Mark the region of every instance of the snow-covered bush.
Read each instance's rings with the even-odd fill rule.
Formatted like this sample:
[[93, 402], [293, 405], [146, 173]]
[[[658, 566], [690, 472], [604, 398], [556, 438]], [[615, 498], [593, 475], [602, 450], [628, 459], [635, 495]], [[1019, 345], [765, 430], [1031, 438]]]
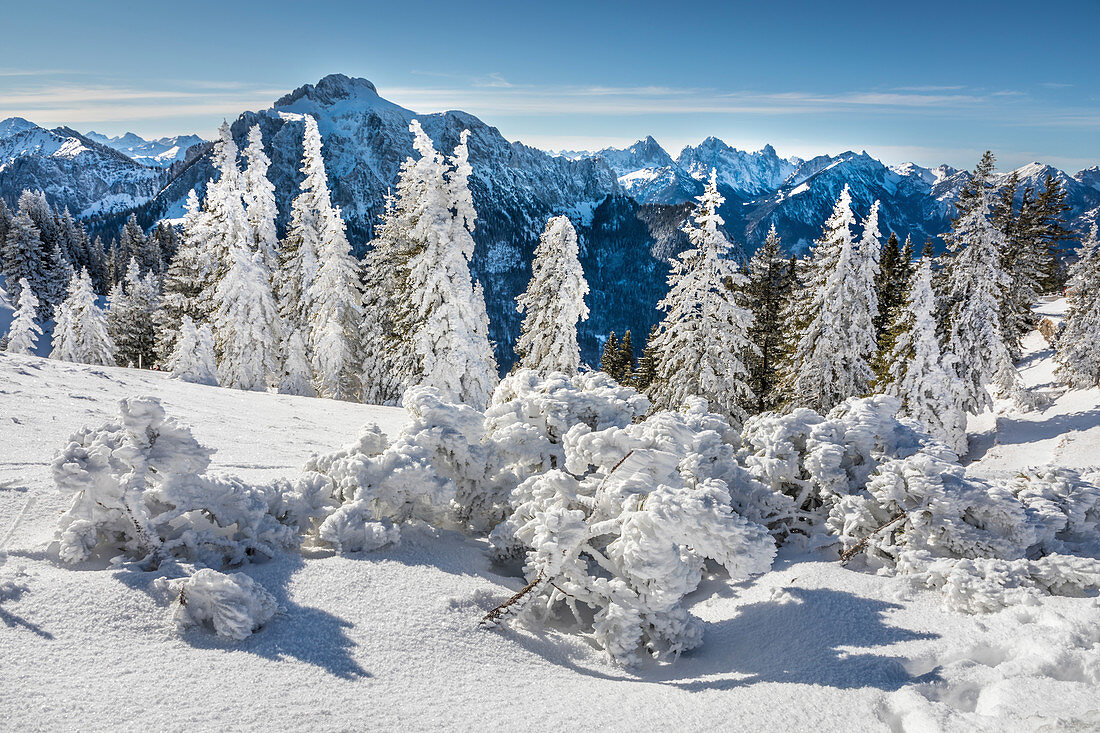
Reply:
[[215, 567], [238, 564], [257, 556], [270, 557], [279, 549], [295, 548], [298, 543], [298, 527], [307, 520], [300, 515], [317, 500], [304, 495], [310, 485], [281, 482], [265, 486], [251, 486], [237, 479], [204, 476], [212, 451], [201, 446], [185, 426], [166, 416], [161, 403], [153, 398], [129, 398], [121, 401], [121, 417], [98, 428], [83, 429], [74, 435], [52, 464], [54, 479], [61, 493], [71, 496], [71, 506], [58, 520], [59, 557], [66, 562], [80, 562], [99, 551], [121, 554], [156, 565], [170, 557]]
[[1095, 558], [1063, 553], [1097, 549], [1095, 529], [1100, 513], [1098, 489], [1075, 482], [1076, 474], [1062, 470], [1043, 470], [1021, 475], [1006, 488], [967, 477], [962, 466], [924, 452], [884, 463], [862, 492], [841, 498], [832, 505], [828, 525], [846, 549], [846, 557], [861, 554], [867, 566], [889, 568], [911, 577], [919, 586], [941, 589], [949, 606], [968, 612], [992, 611], [1005, 606], [1036, 590], [1049, 593], [1076, 595], [1100, 586], [1100, 562]]
[[[498, 554], [508, 556], [518, 547], [525, 553], [525, 574], [531, 582], [522, 597], [488, 618], [494, 622], [506, 616], [547, 617], [564, 603], [580, 625], [591, 623], [593, 638], [614, 660], [626, 664], [638, 663], [642, 647], [655, 657], [675, 656], [700, 644], [703, 624], [684, 609], [682, 599], [699, 585], [707, 558], [724, 566], [735, 581], [769, 569], [776, 548], [766, 529], [732, 511], [730, 489], [722, 479], [703, 476], [706, 460], [692, 455], [695, 446], [722, 442], [722, 434], [708, 426], [729, 430], [727, 422], [696, 405], [692, 414], [661, 412], [639, 423], [593, 431], [587, 424], [577, 424], [563, 436], [565, 466], [526, 479], [512, 494], [513, 515], [495, 529], [491, 537]], [[590, 617], [581, 606], [596, 614]]]
[[749, 472], [769, 490], [788, 496], [794, 505], [788, 519], [784, 519], [772, 530], [780, 539], [795, 533], [811, 536], [823, 530], [825, 521], [834, 502], [864, 488], [878, 467], [889, 460], [924, 453], [952, 463], [958, 459], [947, 446], [933, 439], [914, 421], [897, 418], [899, 400], [883, 395], [875, 395], [868, 398], [851, 398], [840, 404], [824, 417], [806, 408], [797, 408], [786, 414], [762, 413], [747, 420], [741, 436], [744, 446], [740, 459]]
[[175, 624], [181, 631], [193, 626], [208, 625], [217, 635], [238, 641], [244, 640], [270, 620], [278, 610], [278, 604], [273, 596], [250, 577], [242, 573], [226, 574], [204, 567], [187, 578], [171, 579], [159, 578], [154, 583], [158, 590], [172, 594], [176, 599]]

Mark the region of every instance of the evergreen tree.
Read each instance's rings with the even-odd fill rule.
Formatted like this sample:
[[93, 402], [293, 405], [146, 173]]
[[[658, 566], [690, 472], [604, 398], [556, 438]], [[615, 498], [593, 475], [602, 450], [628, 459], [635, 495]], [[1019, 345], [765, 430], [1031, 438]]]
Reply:
[[794, 327], [795, 340], [790, 359], [784, 370], [784, 380], [794, 405], [809, 407], [823, 413], [850, 397], [865, 395], [869, 390], [872, 374], [867, 355], [870, 343], [874, 343], [873, 325], [867, 307], [872, 300], [865, 291], [873, 289], [872, 270], [865, 265], [853, 241], [851, 229], [855, 222], [849, 189], [845, 186], [804, 267], [802, 291], [788, 304], [787, 317]]
[[67, 298], [57, 307], [55, 318], [56, 323], [53, 333], [53, 345], [50, 358], [65, 361], [106, 366], [115, 365], [114, 346], [107, 329], [106, 316], [96, 303], [96, 297], [89, 274], [82, 270], [79, 275], [74, 274], [70, 283]]
[[1044, 271], [1043, 258], [1034, 229], [1034, 205], [1030, 189], [1023, 192], [1019, 209], [1015, 204], [1019, 188], [1019, 175], [1014, 170], [1000, 192], [994, 205], [992, 217], [993, 224], [1003, 235], [1004, 247], [1001, 253], [1001, 268], [1010, 280], [1002, 295], [1000, 313], [1005, 344], [1012, 358], [1018, 358], [1022, 351], [1020, 339], [1037, 325], [1031, 308], [1038, 296]]
[[1064, 327], [1056, 341], [1058, 366], [1055, 373], [1063, 383], [1072, 388], [1084, 389], [1100, 386], [1100, 240], [1094, 224], [1088, 238], [1083, 241], [1078, 249], [1078, 257], [1069, 272], [1069, 304]]
[[620, 370], [621, 358], [621, 348], [616, 333], [611, 331], [604, 343], [601, 354], [600, 366], [600, 370], [606, 373], [617, 381], [622, 382], [624, 376]]
[[753, 314], [753, 323], [748, 336], [758, 349], [748, 357], [749, 385], [757, 399], [754, 411], [759, 412], [777, 408], [779, 404], [778, 385], [784, 338], [783, 310], [791, 289], [791, 266], [783, 254], [780, 240], [773, 223], [764, 242], [750, 260], [748, 270], [749, 282], [747, 288], [748, 301]]
[[[859, 256], [859, 280], [856, 284], [856, 292], [861, 295], [851, 312], [853, 342], [857, 350], [860, 361], [870, 367], [874, 362], [878, 353], [878, 334], [875, 323], [880, 311], [877, 290], [875, 286], [881, 270], [880, 259], [882, 248], [879, 220], [880, 201], [874, 201], [864, 222], [863, 231], [856, 249]], [[870, 392], [873, 369], [864, 388], [865, 392]]]
[[212, 334], [208, 325], [204, 324], [197, 327], [188, 315], [184, 314], [180, 322], [179, 333], [173, 352], [166, 359], [166, 368], [174, 378], [189, 382], [214, 386], [218, 385]]
[[321, 200], [329, 201], [327, 178], [323, 165], [320, 136], [313, 116], [304, 115], [303, 158], [300, 170], [304, 175], [298, 194], [293, 201], [287, 233], [279, 252], [279, 268], [275, 277], [275, 292], [287, 335], [298, 332], [308, 343], [312, 316], [316, 309], [311, 299], [310, 284], [316, 280], [319, 268], [318, 255], [326, 227]]
[[37, 321], [39, 302], [29, 284], [24, 280], [20, 284], [14, 317], [9, 329], [6, 340], [6, 352], [29, 355], [34, 354], [42, 330]]
[[897, 334], [895, 325], [906, 303], [906, 294], [910, 286], [913, 273], [912, 258], [913, 249], [911, 240], [908, 236], [904, 246], [900, 247], [896, 236], [892, 232], [882, 250], [881, 267], [875, 283], [879, 307], [879, 313], [875, 320], [877, 352], [873, 365], [877, 383], [889, 382], [888, 372], [891, 361], [890, 357]]
[[624, 333], [619, 348], [618, 364], [622, 375], [621, 384], [630, 384], [630, 375], [634, 372], [636, 365], [631, 332], [628, 328]]
[[19, 297], [24, 283], [32, 289], [40, 303], [40, 319], [48, 318], [49, 303], [45, 302], [47, 291], [47, 280], [42, 261], [42, 244], [37, 227], [26, 212], [21, 211], [12, 218], [5, 242], [7, 251], [4, 274], [13, 297]]
[[1000, 316], [1003, 291], [1011, 281], [1001, 268], [1000, 252], [1004, 249], [1004, 237], [991, 221], [993, 206], [991, 176], [994, 163], [992, 153], [987, 151], [976, 168], [969, 183], [960, 196], [958, 215], [947, 238], [950, 254], [945, 271], [945, 292], [949, 305], [947, 311], [947, 350], [956, 356], [953, 367], [962, 384], [961, 406], [965, 411], [976, 414], [993, 405], [985, 384], [995, 380], [998, 395], [1020, 397], [1022, 387], [1004, 340]]
[[[588, 318], [589, 311], [583, 299], [589, 291], [580, 262], [577, 234], [568, 216], [557, 216], [549, 220], [537, 246], [532, 266], [533, 274], [526, 291], [517, 298], [517, 311], [525, 314], [516, 348], [519, 366], [545, 374], [558, 371], [572, 376], [579, 370], [580, 354], [577, 339], [577, 323]], [[622, 355], [617, 353], [616, 358], [624, 377], [629, 371], [622, 363]]]
[[631, 386], [640, 391], [646, 391], [652, 383], [656, 376], [657, 355], [655, 351], [655, 339], [660, 327], [659, 323], [653, 326], [644, 346], [642, 354], [634, 371], [627, 380]]
[[[277, 380], [280, 370], [279, 350], [282, 338], [280, 317], [270, 288], [270, 278], [260, 254], [250, 251], [250, 237], [234, 241], [230, 248], [231, 265], [215, 291], [215, 308], [213, 316], [213, 335], [220, 385], [245, 390], [265, 390], [270, 381]], [[244, 215], [242, 206], [240, 212], [242, 220]]]
[[[201, 272], [203, 282], [199, 301], [209, 308], [214, 307], [221, 279], [236, 265], [237, 257], [230, 251], [235, 247], [251, 248], [252, 233], [245, 215], [242, 194], [242, 177], [237, 164], [238, 150], [227, 123], [223, 122], [219, 130], [219, 138], [214, 144], [212, 161], [220, 175], [207, 183], [206, 194], [201, 209], [189, 215], [185, 225], [185, 241], [199, 252], [205, 264]], [[215, 331], [215, 342], [217, 350], [218, 338]]]
[[460, 401], [480, 409], [486, 405], [497, 380], [496, 365], [487, 332], [488, 320], [481, 288], [473, 283], [468, 267], [475, 245], [471, 235], [476, 219], [468, 184], [471, 169], [468, 160], [468, 131], [464, 131], [450, 163], [445, 164], [418, 122], [414, 119], [410, 126], [414, 139], [414, 146], [421, 156], [416, 168], [424, 183], [423, 194], [417, 203], [416, 223], [409, 232], [416, 246], [409, 263], [409, 286], [416, 323], [412, 342], [420, 362], [422, 383], [440, 390], [445, 399]]
[[306, 346], [302, 335], [295, 331], [289, 337], [285, 339], [283, 351], [283, 365], [278, 387], [280, 393], [300, 396], [315, 397], [316, 391], [313, 382], [313, 371], [311, 363], [306, 354]]
[[277, 210], [274, 192], [275, 188], [267, 176], [271, 161], [264, 151], [262, 135], [259, 125], [253, 125], [248, 132], [248, 144], [243, 153], [247, 165], [243, 174], [243, 197], [248, 221], [252, 231], [254, 248], [260, 253], [268, 270], [273, 273], [278, 269], [278, 243], [276, 229]]
[[902, 414], [920, 422], [932, 436], [946, 443], [960, 456], [967, 452], [966, 417], [960, 402], [961, 385], [952, 369], [954, 355], [941, 353], [936, 331], [934, 294], [931, 285], [932, 276], [930, 258], [921, 258], [904, 306], [891, 329], [898, 335], [890, 351], [887, 393], [899, 397], [902, 403]]
[[1066, 226], [1065, 218], [1070, 208], [1065, 202], [1067, 194], [1061, 181], [1052, 174], [1048, 172], [1044, 180], [1043, 189], [1036, 199], [1035, 232], [1042, 258], [1042, 277], [1039, 284], [1041, 292], [1048, 293], [1060, 291], [1066, 279], [1059, 255], [1062, 249], [1071, 247], [1076, 240], [1076, 234]]
[[107, 322], [109, 333], [115, 346], [116, 363], [120, 366], [134, 366], [142, 368], [152, 368], [156, 361], [154, 317], [159, 304], [159, 289], [154, 275], [151, 271], [141, 275], [141, 269], [135, 257], [131, 262], [124, 279], [113, 287], [108, 300]]
[[176, 350], [176, 341], [181, 331], [182, 320], [185, 315], [194, 323], [202, 323], [209, 316], [210, 304], [202, 299], [207, 273], [207, 255], [200, 249], [207, 235], [201, 232], [203, 214], [195, 190], [188, 193], [184, 223], [185, 235], [180, 243], [164, 277], [163, 294], [155, 318], [157, 337], [157, 354], [161, 361], [167, 361]]
[[692, 246], [673, 261], [668, 294], [657, 306], [666, 313], [652, 343], [656, 358], [656, 376], [646, 391], [656, 409], [678, 409], [690, 395], [707, 399], [711, 411], [726, 416], [739, 427], [747, 415], [746, 408], [756, 405], [756, 399], [748, 383], [749, 373], [743, 361], [757, 349], [748, 338], [753, 316], [743, 304], [742, 290], [749, 281], [732, 258], [732, 246], [719, 227], [724, 223], [717, 211], [725, 200], [717, 191], [716, 172], [712, 172], [690, 220], [682, 227]]

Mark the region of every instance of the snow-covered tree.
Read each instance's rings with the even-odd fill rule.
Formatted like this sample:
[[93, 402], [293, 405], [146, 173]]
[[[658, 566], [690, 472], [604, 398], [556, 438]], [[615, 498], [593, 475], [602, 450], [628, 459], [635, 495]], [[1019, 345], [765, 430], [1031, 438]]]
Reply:
[[414, 136], [414, 147], [421, 155], [414, 168], [422, 183], [421, 196], [417, 199], [413, 226], [408, 233], [416, 246], [409, 263], [408, 285], [416, 321], [412, 335], [415, 352], [420, 359], [420, 383], [438, 388], [445, 399], [462, 402], [478, 408], [484, 407], [497, 381], [496, 365], [487, 331], [488, 321], [482, 290], [472, 280], [468, 263], [475, 249], [471, 233], [477, 220], [467, 180], [472, 170], [468, 161], [468, 131], [464, 131], [449, 164], [445, 162], [417, 121], [413, 120], [409, 127]]
[[1100, 386], [1100, 239], [1094, 224], [1088, 238], [1084, 239], [1078, 249], [1078, 258], [1069, 272], [1069, 304], [1064, 327], [1056, 340], [1058, 365], [1056, 372], [1059, 379], [1072, 388], [1090, 388]]
[[962, 407], [975, 415], [992, 404], [986, 385], [994, 381], [998, 395], [1020, 397], [1023, 389], [1004, 340], [1000, 316], [1003, 291], [1011, 282], [1001, 267], [1001, 252], [1004, 247], [1004, 236], [992, 223], [991, 177], [994, 157], [988, 151], [977, 167], [959, 202], [959, 214], [948, 237], [951, 256], [946, 267], [945, 296], [948, 303], [947, 318], [947, 351], [955, 355], [954, 369], [962, 384]]
[[174, 350], [167, 360], [166, 367], [172, 377], [189, 382], [216, 386], [218, 382], [217, 377], [212, 333], [208, 325], [204, 324], [197, 327], [186, 313], [182, 317]]
[[857, 290], [862, 296], [851, 310], [852, 330], [856, 348], [859, 350], [860, 360], [869, 365], [874, 361], [878, 350], [878, 333], [874, 325], [875, 321], [879, 314], [879, 307], [876, 283], [880, 275], [881, 233], [879, 229], [879, 215], [880, 203], [877, 199], [872, 205], [863, 225], [863, 231], [857, 246], [860, 264]]
[[245, 214], [242, 193], [242, 177], [237, 163], [238, 149], [227, 123], [223, 122], [219, 130], [219, 137], [214, 146], [212, 162], [220, 174], [207, 183], [206, 194], [201, 209], [189, 216], [185, 226], [185, 241], [197, 250], [206, 264], [201, 271], [202, 283], [200, 298], [210, 309], [215, 302], [220, 281], [234, 264], [233, 247], [243, 246], [251, 252], [254, 237]]
[[248, 221], [252, 231], [254, 249], [260, 253], [268, 270], [274, 274], [278, 266], [277, 249], [278, 245], [276, 227], [277, 208], [274, 194], [275, 188], [267, 176], [271, 162], [264, 150], [261, 130], [259, 125], [252, 125], [247, 136], [248, 144], [242, 154], [246, 164], [242, 181], [244, 202]]
[[315, 397], [316, 391], [313, 382], [313, 371], [311, 363], [307, 356], [305, 342], [301, 334], [295, 331], [285, 339], [283, 350], [283, 365], [278, 387], [280, 393], [300, 396]]
[[677, 409], [691, 396], [704, 397], [713, 412], [726, 416], [739, 425], [746, 416], [746, 408], [755, 406], [755, 398], [748, 383], [749, 373], [743, 361], [757, 349], [748, 338], [753, 316], [743, 303], [741, 292], [747, 282], [732, 256], [731, 244], [720, 227], [724, 222], [717, 212], [724, 200], [717, 190], [716, 174], [713, 170], [690, 220], [683, 227], [692, 246], [674, 259], [669, 277], [670, 293], [657, 305], [665, 314], [652, 344], [657, 357], [656, 376], [646, 392], [657, 409]]
[[118, 365], [151, 368], [156, 360], [154, 318], [159, 302], [158, 284], [154, 273], [148, 270], [142, 276], [138, 262], [136, 258], [130, 260], [125, 278], [113, 287], [108, 299], [107, 321], [109, 333], [115, 345], [115, 355]]
[[309, 286], [309, 298], [315, 309], [311, 315], [310, 326], [310, 343], [317, 396], [345, 400], [357, 400], [361, 393], [360, 370], [360, 330], [363, 316], [362, 291], [358, 263], [352, 255], [340, 210], [328, 204], [325, 215], [325, 227], [318, 255], [318, 269], [316, 278]]
[[931, 263], [929, 258], [921, 258], [903, 310], [899, 315], [894, 327], [897, 337], [888, 360], [890, 382], [884, 391], [901, 399], [902, 414], [920, 422], [932, 436], [944, 442], [961, 456], [967, 453], [966, 417], [961, 405], [961, 386], [953, 370], [954, 355], [941, 353], [936, 333], [935, 300], [931, 285]]
[[208, 236], [203, 232], [205, 216], [194, 189], [188, 193], [184, 223], [184, 235], [164, 277], [160, 306], [155, 316], [157, 335], [157, 352], [160, 359], [165, 361], [174, 352], [183, 317], [187, 316], [194, 322], [204, 322], [209, 316], [211, 304], [202, 297], [210, 265], [207, 254], [202, 248]]
[[46, 300], [47, 278], [43, 267], [42, 244], [38, 230], [30, 216], [25, 212], [21, 211], [12, 218], [6, 235], [5, 244], [4, 274], [13, 297], [18, 297], [23, 283], [27, 283], [40, 302], [41, 316], [46, 316], [49, 304]]
[[[19, 294], [16, 301], [16, 307], [13, 320], [8, 331], [6, 349], [9, 353], [28, 354], [33, 354], [42, 331], [37, 321], [39, 302], [28, 282], [24, 279], [20, 284]], [[4, 291], [0, 287], [0, 295]]]
[[517, 298], [517, 310], [525, 315], [516, 349], [520, 366], [545, 374], [556, 371], [568, 374], [576, 373], [581, 362], [577, 338], [577, 322], [588, 319], [589, 311], [583, 299], [589, 291], [580, 262], [577, 234], [568, 216], [557, 216], [549, 220], [537, 246], [532, 266], [533, 274], [526, 291]]
[[85, 269], [78, 275], [74, 275], [70, 283], [67, 297], [56, 309], [53, 345], [50, 358], [72, 362], [108, 366], [115, 364], [114, 353], [115, 347], [108, 332], [106, 316], [96, 303], [96, 297], [90, 277]]
[[825, 412], [849, 397], [865, 395], [870, 389], [872, 373], [868, 359], [868, 343], [873, 344], [875, 339], [873, 324], [866, 316], [870, 299], [866, 291], [873, 288], [873, 281], [867, 279], [869, 272], [853, 242], [851, 230], [856, 221], [851, 208], [851, 195], [846, 184], [839, 197], [834, 209], [804, 266], [803, 289], [788, 305], [789, 321], [795, 329], [795, 343], [784, 373], [785, 388], [795, 404]]
[[230, 248], [231, 266], [219, 283], [215, 295], [215, 308], [213, 316], [213, 333], [220, 385], [228, 387], [247, 390], [265, 390], [270, 383], [278, 380], [280, 366], [279, 351], [282, 338], [281, 320], [271, 292], [269, 275], [259, 253], [251, 251], [246, 240], [238, 240]]

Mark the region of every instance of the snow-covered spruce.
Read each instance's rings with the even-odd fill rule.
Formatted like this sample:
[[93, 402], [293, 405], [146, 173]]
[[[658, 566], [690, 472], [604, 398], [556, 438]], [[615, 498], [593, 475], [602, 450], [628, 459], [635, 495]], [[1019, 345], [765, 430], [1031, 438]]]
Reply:
[[39, 302], [27, 280], [23, 278], [20, 282], [19, 294], [13, 319], [8, 331], [5, 350], [11, 353], [24, 354], [33, 354], [42, 333], [42, 329], [36, 320], [39, 307]]
[[118, 365], [151, 368], [156, 360], [156, 349], [153, 317], [157, 310], [159, 302], [159, 287], [156, 276], [150, 271], [142, 275], [137, 259], [131, 258], [124, 278], [113, 287], [108, 299], [107, 321], [108, 331], [115, 345], [115, 360]]
[[243, 153], [246, 166], [242, 176], [242, 196], [248, 221], [252, 232], [252, 249], [259, 253], [269, 273], [274, 273], [278, 265], [276, 220], [277, 212], [275, 197], [275, 188], [267, 176], [271, 162], [264, 150], [262, 135], [259, 125], [252, 125], [247, 136], [248, 144]]
[[749, 281], [732, 258], [730, 242], [719, 228], [724, 222], [717, 212], [724, 200], [717, 190], [716, 175], [713, 171], [690, 221], [684, 227], [692, 246], [673, 261], [668, 294], [657, 306], [666, 313], [649, 345], [656, 356], [656, 376], [647, 391], [656, 408], [677, 410], [689, 396], [702, 396], [712, 407], [739, 426], [747, 415], [746, 408], [755, 404], [755, 398], [747, 382], [749, 375], [744, 359], [757, 351], [747, 334], [754, 318], [739, 292]]
[[936, 333], [935, 315], [935, 300], [931, 285], [931, 262], [927, 256], [920, 260], [907, 297], [905, 309], [900, 313], [894, 326], [898, 334], [889, 358], [889, 382], [884, 391], [901, 399], [902, 414], [920, 422], [929, 433], [949, 446], [961, 457], [968, 452], [966, 417], [961, 404], [961, 386], [953, 368], [954, 354], [941, 352]]
[[209, 626], [217, 635], [237, 641], [244, 640], [270, 620], [278, 610], [278, 604], [272, 595], [250, 577], [242, 573], [225, 574], [208, 568], [201, 568], [188, 577], [175, 579], [159, 578], [153, 582], [158, 591], [171, 594], [175, 599], [174, 623], [182, 631], [194, 626]]
[[160, 402], [153, 398], [127, 398], [120, 402], [121, 417], [98, 428], [86, 428], [75, 434], [51, 465], [58, 490], [72, 500], [69, 508], [57, 521], [58, 556], [68, 564], [86, 560], [94, 554], [119, 555], [156, 566], [170, 557], [216, 568], [241, 563], [257, 557], [272, 557], [278, 550], [297, 548], [300, 528], [307, 527], [320, 503], [321, 482], [304, 480], [291, 485], [283, 481], [263, 486], [252, 486], [232, 477], [204, 477], [212, 452], [198, 444], [187, 427], [166, 416]]
[[556, 372], [575, 374], [579, 368], [580, 358], [577, 336], [577, 322], [588, 319], [589, 311], [583, 299], [589, 290], [579, 259], [577, 233], [567, 216], [557, 216], [549, 220], [537, 246], [532, 266], [533, 274], [525, 292], [517, 297], [517, 310], [525, 315], [516, 349], [520, 366], [545, 374]]
[[232, 244], [229, 250], [230, 265], [225, 275], [219, 282], [215, 292], [215, 309], [213, 315], [213, 331], [219, 379], [222, 386], [247, 390], [264, 390], [279, 376], [280, 364], [278, 356], [282, 335], [282, 323], [270, 287], [270, 278], [260, 254], [249, 251], [245, 242]]
[[63, 361], [108, 366], [115, 364], [114, 354], [115, 346], [108, 332], [105, 314], [98, 306], [92, 283], [87, 271], [83, 270], [79, 275], [74, 274], [69, 285], [68, 296], [56, 309], [51, 358]]
[[1072, 388], [1085, 389], [1100, 386], [1100, 280], [1100, 238], [1095, 224], [1088, 238], [1083, 241], [1078, 250], [1078, 260], [1071, 266], [1069, 284], [1069, 307], [1065, 320], [1065, 324], [1056, 341], [1058, 366], [1056, 372], [1060, 380]]
[[214, 386], [218, 384], [213, 345], [213, 338], [210, 328], [205, 323], [197, 327], [185, 313], [181, 320], [179, 333], [174, 350], [169, 357], [166, 366], [172, 377], [189, 382]]
[[[702, 642], [702, 623], [682, 606], [683, 597], [697, 588], [707, 558], [725, 567], [734, 581], [768, 570], [776, 548], [767, 530], [732, 511], [730, 489], [723, 480], [695, 475], [682, 467], [686, 452], [691, 452], [684, 439], [694, 441], [714, 431], [691, 429], [690, 419], [663, 412], [631, 426], [594, 431], [582, 423], [565, 434], [566, 470], [556, 469], [529, 478], [512, 492], [513, 515], [494, 531], [494, 543], [509, 553], [514, 542], [525, 548], [527, 587], [516, 599], [485, 617], [490, 624], [517, 617], [528, 622], [545, 620], [563, 606], [571, 611], [577, 624], [590, 628], [594, 641], [616, 662], [629, 665], [640, 661], [644, 652], [664, 660], [696, 647]], [[729, 427], [723, 418], [711, 414], [710, 419]]]

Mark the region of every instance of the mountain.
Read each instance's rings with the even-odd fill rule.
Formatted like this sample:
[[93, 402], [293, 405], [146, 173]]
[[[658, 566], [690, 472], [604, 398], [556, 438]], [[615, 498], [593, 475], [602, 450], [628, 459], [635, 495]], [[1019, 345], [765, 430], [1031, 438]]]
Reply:
[[67, 207], [75, 214], [86, 216], [127, 209], [143, 204], [156, 195], [164, 180], [163, 173], [145, 167], [116, 151], [66, 127], [47, 130], [19, 117], [0, 121], [0, 196], [13, 205], [25, 188], [43, 190], [52, 204], [60, 208]]
[[746, 152], [732, 148], [716, 137], [709, 137], [697, 147], [684, 147], [675, 163], [697, 180], [706, 180], [712, 168], [717, 171], [717, 182], [744, 196], [753, 196], [776, 190], [804, 162], [798, 158], [783, 159], [779, 157], [771, 144], [757, 152]]
[[146, 166], [160, 168], [167, 168], [176, 162], [185, 160], [188, 151], [192, 146], [200, 145], [206, 141], [196, 135], [183, 135], [147, 140], [131, 132], [115, 137], [110, 137], [91, 131], [86, 134], [87, 138], [111, 148]]

